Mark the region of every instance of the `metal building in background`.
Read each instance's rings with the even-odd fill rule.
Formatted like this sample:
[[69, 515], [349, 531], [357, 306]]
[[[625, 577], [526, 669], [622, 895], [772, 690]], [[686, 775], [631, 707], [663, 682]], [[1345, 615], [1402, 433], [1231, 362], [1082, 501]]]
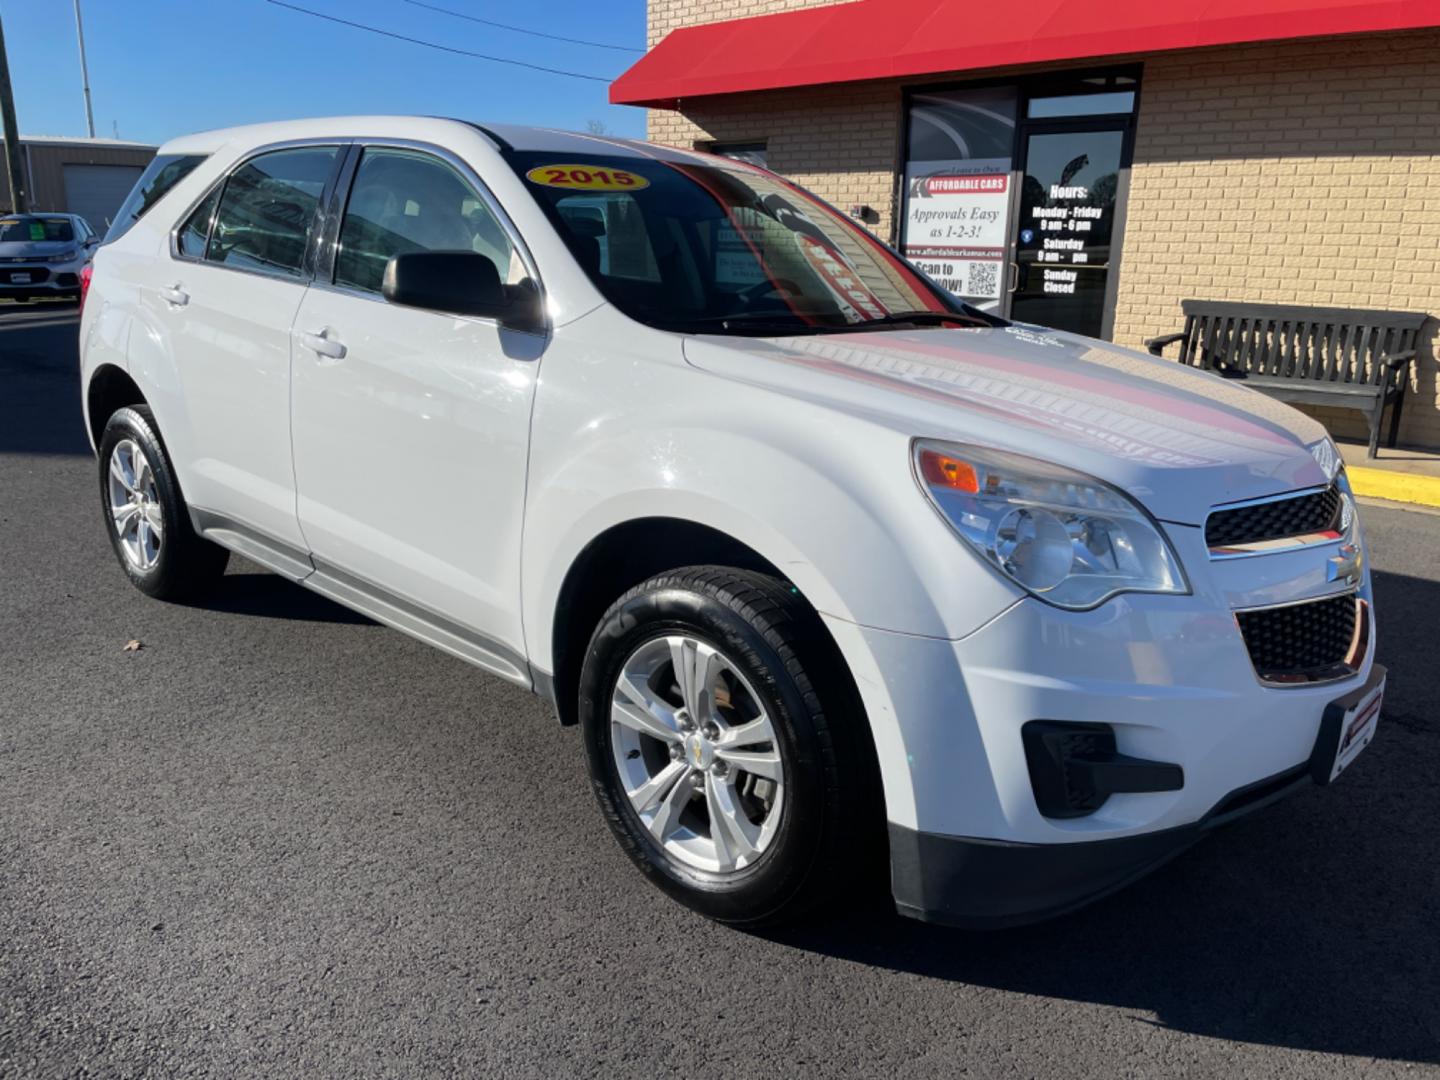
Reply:
[[[22, 137], [20, 143], [25, 174], [28, 181], [32, 210], [69, 212], [83, 216], [97, 232], [104, 233], [112, 216], [157, 150], [153, 145], [100, 138], [42, 137]], [[12, 209], [8, 180], [0, 171], [0, 209], [7, 212]]]

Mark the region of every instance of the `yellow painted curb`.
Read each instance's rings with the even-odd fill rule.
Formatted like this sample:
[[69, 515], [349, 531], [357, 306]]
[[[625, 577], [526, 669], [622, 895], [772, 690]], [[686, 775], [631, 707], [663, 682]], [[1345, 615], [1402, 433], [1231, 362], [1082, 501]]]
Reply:
[[1347, 467], [1346, 471], [1352, 489], [1356, 495], [1375, 497], [1402, 503], [1408, 503], [1440, 508], [1440, 477], [1413, 474], [1359, 467]]

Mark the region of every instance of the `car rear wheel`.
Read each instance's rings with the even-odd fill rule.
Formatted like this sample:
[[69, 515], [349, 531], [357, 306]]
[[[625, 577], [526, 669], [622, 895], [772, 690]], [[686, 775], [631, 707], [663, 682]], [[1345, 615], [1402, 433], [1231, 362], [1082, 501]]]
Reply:
[[107, 529], [116, 556], [132, 583], [143, 592], [159, 599], [182, 600], [205, 592], [224, 573], [229, 551], [200, 537], [192, 527], [186, 507], [149, 409], [141, 405], [117, 410], [108, 421], [100, 442], [98, 458], [101, 498]]
[[787, 584], [772, 577], [725, 567], [694, 567], [662, 574], [625, 593], [606, 613], [590, 644], [581, 678], [580, 712], [593, 786], [603, 812], [625, 852], [652, 881], [692, 909], [723, 922], [757, 927], [790, 919], [825, 897], [848, 893], [874, 879], [876, 834], [882, 824], [869, 742], [839, 658], [814, 613]]

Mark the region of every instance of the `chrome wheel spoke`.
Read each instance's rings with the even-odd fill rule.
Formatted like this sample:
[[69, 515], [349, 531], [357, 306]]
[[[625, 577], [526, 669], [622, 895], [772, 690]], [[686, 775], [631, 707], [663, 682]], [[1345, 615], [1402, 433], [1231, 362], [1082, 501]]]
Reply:
[[663, 844], [673, 836], [681, 827], [681, 816], [694, 795], [694, 787], [691, 780], [691, 771], [687, 768], [682, 768], [679, 779], [670, 788], [653, 815], [646, 824], [652, 834]]
[[111, 511], [117, 532], [122, 535], [129, 529], [139, 515], [139, 508], [135, 503], [127, 502], [122, 504], [111, 506]]
[[767, 716], [762, 714], [756, 718], [743, 723], [722, 728], [719, 737], [716, 741], [718, 754], [720, 748], [734, 749], [759, 743], [774, 743], [774, 730]]
[[733, 870], [759, 853], [758, 840], [759, 831], [745, 816], [737, 803], [734, 788], [712, 772], [706, 774], [705, 783], [706, 801], [710, 819], [710, 831], [721, 870]]
[[683, 705], [692, 722], [699, 724], [710, 722], [714, 713], [714, 686], [725, 665], [719, 653], [709, 645], [688, 637], [671, 637], [669, 641], [672, 662]]
[[672, 761], [653, 776], [635, 788], [627, 792], [636, 810], [643, 813], [652, 809], [674, 791], [689, 773], [690, 769], [684, 761]]
[[163, 537], [163, 516], [159, 503], [151, 502], [146, 505], [143, 513], [150, 530], [154, 534], [157, 544]]
[[722, 749], [715, 750], [715, 756], [733, 768], [772, 780], [779, 781], [782, 777], [782, 765], [778, 750], [773, 749], [756, 751]]
[[627, 671], [621, 673], [612, 702], [612, 720], [628, 728], [666, 742], [678, 742], [682, 736], [673, 709]]
[[109, 472], [112, 479], [128, 492], [134, 492], [135, 488], [133, 478], [126, 475], [121, 463], [117, 446], [117, 452], [112, 454], [109, 467]]
[[132, 452], [132, 464], [133, 486], [135, 490], [143, 492], [153, 479], [148, 461], [138, 446], [134, 446]]

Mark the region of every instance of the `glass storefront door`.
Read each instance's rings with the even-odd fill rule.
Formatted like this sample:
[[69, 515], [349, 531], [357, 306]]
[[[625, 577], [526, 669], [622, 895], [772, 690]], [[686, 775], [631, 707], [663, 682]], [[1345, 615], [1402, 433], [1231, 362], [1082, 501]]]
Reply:
[[1015, 225], [1014, 258], [1016, 264], [1010, 314], [1014, 319], [1099, 338], [1103, 334], [1108, 280], [1112, 264], [1112, 241], [1125, 136], [1124, 127], [1112, 124], [1060, 130], [1027, 130], [1023, 136], [1019, 211]]
[[1098, 337], [1108, 336], [1112, 323], [1132, 138], [1139, 93], [1139, 68], [1050, 74], [1016, 81], [916, 89], [907, 93], [904, 165], [897, 239], [902, 252], [941, 286], [975, 306], [1017, 320]]

